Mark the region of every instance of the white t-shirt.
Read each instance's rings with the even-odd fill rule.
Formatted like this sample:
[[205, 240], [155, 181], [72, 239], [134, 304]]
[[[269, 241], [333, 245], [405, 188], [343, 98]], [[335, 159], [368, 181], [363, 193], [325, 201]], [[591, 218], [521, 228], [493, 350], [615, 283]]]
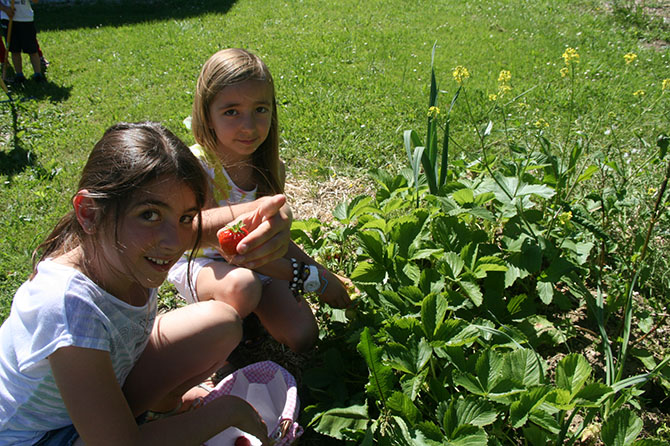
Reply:
[[[15, 10], [13, 20], [17, 22], [34, 22], [34, 13], [31, 6], [30, 0], [14, 0], [14, 6]], [[0, 19], [4, 20], [8, 20], [9, 18], [5, 12], [1, 10], [0, 15]], [[3, 5], [9, 7], [11, 4], [10, 0], [0, 0]]]
[[156, 289], [152, 290], [148, 303], [141, 307], [132, 306], [108, 293], [79, 271], [67, 266], [47, 260], [39, 264], [36, 276], [22, 285], [15, 294], [10, 314], [0, 328], [0, 445], [32, 445], [48, 431], [72, 424], [54, 380], [47, 357], [61, 347], [72, 346], [109, 351], [117, 381], [122, 385], [147, 344], [156, 315]]

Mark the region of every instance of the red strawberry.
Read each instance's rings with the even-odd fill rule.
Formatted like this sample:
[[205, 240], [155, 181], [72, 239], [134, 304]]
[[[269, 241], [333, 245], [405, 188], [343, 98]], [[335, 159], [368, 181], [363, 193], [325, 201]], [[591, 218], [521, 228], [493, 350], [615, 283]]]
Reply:
[[251, 446], [251, 443], [249, 439], [244, 436], [238, 436], [235, 441], [234, 444], [234, 446]]
[[249, 232], [242, 221], [235, 224], [221, 229], [220, 229], [217, 234], [220, 246], [224, 253], [231, 256], [237, 254], [236, 248], [238, 244]]

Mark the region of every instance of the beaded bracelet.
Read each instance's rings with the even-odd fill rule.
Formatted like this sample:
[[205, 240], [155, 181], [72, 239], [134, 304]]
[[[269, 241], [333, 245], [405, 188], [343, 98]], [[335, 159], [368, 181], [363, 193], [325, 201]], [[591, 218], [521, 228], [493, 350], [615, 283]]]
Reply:
[[304, 280], [308, 277], [309, 273], [309, 269], [304, 262], [299, 262], [294, 258], [290, 258], [293, 273], [293, 277], [289, 283], [289, 288], [296, 299], [299, 300], [304, 293]]

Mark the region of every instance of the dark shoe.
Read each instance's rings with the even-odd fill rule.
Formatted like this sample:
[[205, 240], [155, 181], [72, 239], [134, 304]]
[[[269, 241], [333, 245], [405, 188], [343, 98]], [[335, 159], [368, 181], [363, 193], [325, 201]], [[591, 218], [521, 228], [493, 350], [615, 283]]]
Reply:
[[26, 82], [26, 80], [25, 76], [21, 73], [22, 74], [17, 74], [11, 82], [12, 84], [21, 85]]
[[36, 82], [45, 82], [46, 80], [45, 76], [41, 73], [34, 73], [32, 77], [32, 80]]

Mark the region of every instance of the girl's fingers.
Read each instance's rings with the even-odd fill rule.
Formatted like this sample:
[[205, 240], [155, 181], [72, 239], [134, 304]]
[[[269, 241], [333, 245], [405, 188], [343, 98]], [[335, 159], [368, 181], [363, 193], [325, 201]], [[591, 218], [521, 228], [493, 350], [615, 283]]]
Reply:
[[244, 222], [252, 231], [238, 244], [238, 251], [239, 255], [232, 259], [233, 263], [251, 268], [260, 266], [284, 256], [288, 249], [290, 238], [290, 230], [292, 219], [291, 211], [285, 204], [285, 196], [277, 195], [263, 201], [257, 210], [243, 218]]

